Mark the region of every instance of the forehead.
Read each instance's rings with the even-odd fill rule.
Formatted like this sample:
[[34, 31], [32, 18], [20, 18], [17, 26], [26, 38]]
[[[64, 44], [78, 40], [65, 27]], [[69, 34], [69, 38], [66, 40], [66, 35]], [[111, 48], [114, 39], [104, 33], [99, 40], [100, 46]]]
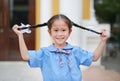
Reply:
[[60, 18], [58, 19], [57, 19], [53, 22], [52, 27], [55, 26], [68, 26], [68, 25], [65, 21], [65, 20]]

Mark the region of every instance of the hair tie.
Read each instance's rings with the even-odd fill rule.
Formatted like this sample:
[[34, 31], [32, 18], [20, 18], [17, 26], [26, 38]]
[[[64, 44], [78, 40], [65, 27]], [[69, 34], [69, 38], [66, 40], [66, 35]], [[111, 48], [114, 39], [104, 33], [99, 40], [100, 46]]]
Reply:
[[18, 30], [28, 29], [40, 27], [47, 26], [47, 23], [42, 23], [44, 24], [32, 25], [31, 27], [31, 25], [27, 27], [18, 28]]

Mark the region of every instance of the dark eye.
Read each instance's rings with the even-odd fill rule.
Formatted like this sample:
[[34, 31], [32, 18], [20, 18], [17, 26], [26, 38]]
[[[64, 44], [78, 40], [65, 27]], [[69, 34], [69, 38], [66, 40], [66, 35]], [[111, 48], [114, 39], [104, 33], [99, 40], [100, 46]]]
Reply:
[[65, 31], [67, 30], [63, 30], [61, 31]]
[[59, 30], [54, 30], [56, 32]]

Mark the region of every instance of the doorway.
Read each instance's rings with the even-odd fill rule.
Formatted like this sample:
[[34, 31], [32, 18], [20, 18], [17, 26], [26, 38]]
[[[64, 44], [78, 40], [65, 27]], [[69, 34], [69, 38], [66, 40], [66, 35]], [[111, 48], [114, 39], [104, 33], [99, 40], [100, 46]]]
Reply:
[[[35, 24], [35, 0], [0, 0], [0, 61], [14, 61], [18, 60], [16, 61], [22, 60], [20, 54], [19, 50], [18, 41], [17, 37], [12, 30], [12, 26], [15, 24], [21, 25], [19, 24], [21, 23], [33, 25]], [[35, 29], [34, 31], [33, 29], [31, 34], [24, 34], [25, 41], [27, 45], [28, 49], [33, 50], [31, 49], [35, 49]]]

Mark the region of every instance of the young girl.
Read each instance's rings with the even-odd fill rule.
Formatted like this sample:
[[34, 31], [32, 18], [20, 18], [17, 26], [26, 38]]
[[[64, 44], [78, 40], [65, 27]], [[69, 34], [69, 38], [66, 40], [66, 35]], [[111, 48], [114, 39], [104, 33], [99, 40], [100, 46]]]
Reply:
[[21, 55], [24, 61], [25, 60], [29, 62], [30, 67], [37, 67], [41, 68], [41, 69], [43, 76], [43, 80], [46, 81], [82, 81], [82, 77], [80, 68], [79, 66], [81, 65], [90, 66], [93, 61], [95, 61], [94, 62], [98, 60], [102, 53], [105, 45], [106, 43], [107, 38], [106, 31], [104, 30], [102, 30], [102, 34], [100, 35], [101, 39], [101, 41], [100, 43], [93, 53], [87, 51], [80, 48], [81, 47], [71, 45], [67, 42], [66, 41], [70, 35], [72, 31], [71, 27], [72, 29], [73, 22], [71, 22], [69, 18], [64, 15], [60, 14], [53, 16], [51, 19], [50, 18], [46, 24], [43, 24], [48, 26], [48, 31], [50, 35], [54, 41], [55, 42], [51, 45], [47, 47], [44, 47], [37, 51], [33, 50], [34, 51], [28, 51], [23, 37], [23, 33], [22, 33], [17, 29], [21, 28], [17, 25], [14, 25], [13, 28], [14, 32], [17, 34], [19, 41], [19, 43]]

